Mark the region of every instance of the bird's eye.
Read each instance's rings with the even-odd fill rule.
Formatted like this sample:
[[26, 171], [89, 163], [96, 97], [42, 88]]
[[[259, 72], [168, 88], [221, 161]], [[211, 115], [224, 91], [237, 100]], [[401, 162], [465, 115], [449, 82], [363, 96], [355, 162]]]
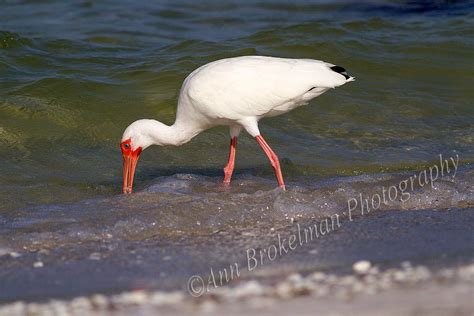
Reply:
[[127, 142], [125, 145], [124, 143], [124, 148], [127, 149], [131, 148], [130, 147], [130, 146]]

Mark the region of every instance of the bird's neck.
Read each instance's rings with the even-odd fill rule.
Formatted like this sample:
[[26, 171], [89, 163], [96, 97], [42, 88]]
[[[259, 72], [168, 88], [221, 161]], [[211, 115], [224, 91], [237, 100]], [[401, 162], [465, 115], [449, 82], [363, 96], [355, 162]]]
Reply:
[[178, 146], [188, 142], [203, 130], [191, 124], [184, 124], [177, 120], [173, 125], [169, 126], [165, 124], [155, 120], [153, 120], [153, 124], [148, 132], [149, 137], [151, 138], [154, 144], [159, 145], [171, 145]]

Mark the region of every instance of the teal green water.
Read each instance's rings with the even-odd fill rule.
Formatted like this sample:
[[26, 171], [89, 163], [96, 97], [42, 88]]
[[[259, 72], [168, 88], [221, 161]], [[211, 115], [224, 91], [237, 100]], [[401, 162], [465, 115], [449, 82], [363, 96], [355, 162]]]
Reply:
[[[194, 69], [215, 59], [250, 54], [321, 59], [345, 67], [357, 81], [320, 96], [308, 105], [283, 116], [262, 121], [261, 129], [283, 161], [284, 175], [294, 184], [324, 177], [415, 169], [437, 160], [440, 153], [459, 154], [462, 165], [474, 160], [474, 94], [473, 90], [474, 8], [471, 2], [415, 1], [409, 2], [391, 1], [371, 3], [297, 1], [290, 4], [279, 1], [216, 2], [166, 1], [159, 4], [145, 2], [0, 1], [0, 210], [5, 211], [31, 206], [70, 202], [119, 194], [121, 187], [122, 160], [119, 147], [122, 132], [129, 123], [140, 118], [154, 118], [167, 123], [173, 123], [178, 93], [183, 79]], [[137, 171], [136, 190], [143, 190], [159, 176], [186, 173], [219, 177], [227, 157], [228, 131], [224, 128], [216, 128], [200, 135], [190, 143], [178, 148], [151, 148], [143, 153]], [[237, 160], [237, 177], [248, 174], [273, 180], [272, 170], [254, 140], [248, 137], [241, 137]]]

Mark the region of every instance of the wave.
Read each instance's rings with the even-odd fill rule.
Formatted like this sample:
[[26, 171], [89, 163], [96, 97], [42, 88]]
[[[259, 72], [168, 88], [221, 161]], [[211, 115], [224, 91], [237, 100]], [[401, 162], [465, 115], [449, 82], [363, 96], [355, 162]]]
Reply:
[[[474, 191], [471, 186], [474, 170], [473, 166], [464, 166], [457, 170], [455, 178], [451, 176], [440, 177], [423, 186], [417, 185], [400, 190], [400, 183], [419, 173], [372, 174], [357, 176], [332, 178], [300, 184], [289, 183], [287, 193], [275, 188], [272, 180], [254, 176], [242, 176], [237, 178], [230, 189], [221, 186], [221, 178], [183, 174], [156, 178], [150, 186], [129, 196], [120, 195], [99, 199], [91, 199], [69, 204], [46, 205], [16, 210], [3, 215], [3, 219], [8, 225], [2, 232], [2, 236], [10, 241], [10, 247], [28, 249], [53, 248], [60, 245], [109, 240], [145, 240], [150, 237], [173, 238], [197, 235], [211, 235], [216, 232], [260, 225], [278, 226], [300, 221], [325, 218], [329, 216], [356, 217], [391, 210], [412, 211], [430, 209], [466, 208], [474, 206]], [[378, 194], [382, 198], [382, 190], [386, 190], [387, 204], [382, 201], [374, 208], [373, 197]], [[392, 199], [395, 189], [398, 197]]]

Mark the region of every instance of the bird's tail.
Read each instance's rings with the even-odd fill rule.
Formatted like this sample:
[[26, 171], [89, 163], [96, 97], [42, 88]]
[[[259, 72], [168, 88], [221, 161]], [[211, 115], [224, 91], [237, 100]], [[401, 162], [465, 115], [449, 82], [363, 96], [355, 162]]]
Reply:
[[346, 69], [340, 66], [334, 65], [336, 66], [331, 66], [330, 69], [342, 75], [346, 78], [346, 82], [356, 81], [355, 80], [355, 78], [351, 76], [347, 73]]

